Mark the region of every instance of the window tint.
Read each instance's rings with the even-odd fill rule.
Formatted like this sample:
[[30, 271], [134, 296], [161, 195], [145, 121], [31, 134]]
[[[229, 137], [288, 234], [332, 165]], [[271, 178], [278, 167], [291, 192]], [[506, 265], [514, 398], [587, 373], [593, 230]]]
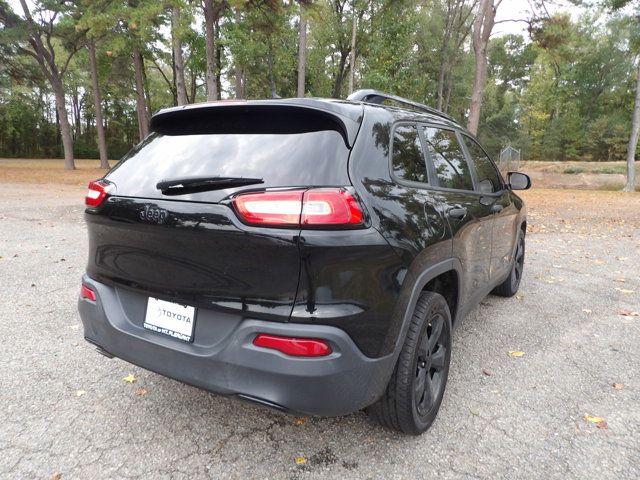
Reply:
[[425, 160], [417, 128], [415, 125], [401, 125], [395, 128], [394, 134], [392, 152], [392, 157], [393, 171], [396, 177], [406, 180], [423, 183], [428, 182]]
[[473, 190], [473, 184], [468, 164], [461, 148], [458, 142], [455, 132], [431, 127], [424, 127], [425, 138], [428, 150], [432, 158], [440, 187], [464, 190]]
[[492, 193], [501, 190], [501, 183], [499, 175], [494, 165], [480, 146], [472, 139], [466, 136], [463, 136], [466, 145], [477, 172], [477, 177], [479, 189], [482, 193]]
[[[178, 178], [206, 176], [230, 176], [263, 178], [264, 182], [261, 187], [301, 186], [314, 185], [348, 185], [347, 162], [349, 152], [340, 133], [327, 130], [290, 134], [201, 134], [167, 135], [153, 133], [126, 155], [108, 175], [108, 179], [116, 184], [118, 195], [124, 196], [150, 198], [163, 198], [163, 194], [155, 187], [159, 181]], [[217, 201], [229, 193], [221, 190], [182, 195], [180, 200]]]

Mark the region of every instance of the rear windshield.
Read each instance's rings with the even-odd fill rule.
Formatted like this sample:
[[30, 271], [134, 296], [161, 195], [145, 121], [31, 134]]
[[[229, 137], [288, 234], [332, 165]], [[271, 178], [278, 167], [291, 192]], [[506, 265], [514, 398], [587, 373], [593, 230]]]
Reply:
[[299, 186], [336, 186], [349, 185], [347, 163], [349, 151], [341, 134], [334, 130], [323, 130], [301, 133], [263, 134], [259, 133], [176, 135], [153, 133], [126, 155], [106, 177], [115, 184], [117, 196], [148, 198], [163, 198], [175, 200], [217, 201], [242, 188], [217, 191], [193, 193], [186, 195], [166, 197], [155, 187], [159, 181], [188, 177], [226, 176], [263, 178], [264, 182], [259, 188]]

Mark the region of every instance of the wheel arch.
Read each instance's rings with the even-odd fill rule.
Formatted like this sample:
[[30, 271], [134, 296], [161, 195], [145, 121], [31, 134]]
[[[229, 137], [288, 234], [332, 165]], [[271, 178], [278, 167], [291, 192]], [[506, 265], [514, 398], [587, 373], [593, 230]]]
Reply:
[[[461, 293], [461, 284], [460, 280], [462, 273], [462, 266], [459, 259], [451, 258], [435, 264], [427, 268], [420, 273], [413, 284], [409, 298], [403, 313], [402, 324], [399, 335], [395, 340], [394, 354], [398, 354], [406, 336], [416, 304], [421, 293], [428, 290], [430, 286], [440, 288], [436, 292], [442, 294], [443, 290], [455, 280], [455, 294], [443, 295], [447, 301], [451, 312], [452, 324], [456, 325], [458, 318], [458, 314], [462, 311], [460, 303]], [[451, 308], [450, 300], [455, 303], [455, 307]]]

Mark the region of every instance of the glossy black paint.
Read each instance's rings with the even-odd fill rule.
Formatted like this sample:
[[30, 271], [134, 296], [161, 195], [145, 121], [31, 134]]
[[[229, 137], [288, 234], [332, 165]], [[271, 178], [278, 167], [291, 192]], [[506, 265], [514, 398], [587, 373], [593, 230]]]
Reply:
[[[476, 191], [450, 190], [427, 184], [420, 185], [395, 179], [391, 172], [390, 155], [391, 134], [395, 125], [409, 122], [445, 128], [470, 135], [454, 123], [444, 118], [391, 108], [367, 106], [357, 142], [352, 151], [349, 164], [350, 177], [356, 190], [369, 210], [372, 224], [392, 247], [402, 262], [402, 280], [392, 315], [377, 325], [373, 319], [369, 326], [379, 332], [386, 331], [379, 355], [387, 354], [397, 349], [407, 318], [406, 314], [415, 298], [416, 284], [421, 288], [434, 277], [424, 276], [423, 272], [433, 269], [439, 276], [450, 270], [457, 279], [456, 308], [453, 312], [454, 324], [506, 277], [514, 253], [516, 233], [525, 221], [526, 213], [522, 200], [505, 187], [495, 194], [488, 196]], [[449, 211], [461, 208], [467, 211], [463, 218], [451, 218]], [[449, 267], [442, 269], [447, 260], [451, 260]], [[503, 208], [498, 213], [495, 204]]]
[[[102, 284], [191, 305], [236, 318], [334, 326], [344, 330], [367, 357], [379, 358], [397, 353], [405, 331], [407, 313], [420, 290], [437, 276], [450, 274], [455, 280], [454, 324], [507, 276], [513, 258], [516, 234], [525, 221], [526, 211], [522, 201], [506, 187], [492, 195], [482, 194], [476, 184], [474, 192], [444, 189], [436, 185], [404, 182], [391, 175], [390, 140], [394, 125], [404, 122], [440, 127], [466, 134], [457, 124], [442, 117], [387, 107], [318, 100], [296, 100], [296, 116], [303, 115], [304, 107], [323, 114], [294, 133], [314, 136], [315, 128], [334, 117], [336, 125], [328, 131], [346, 140], [339, 145], [330, 141], [330, 148], [310, 149], [308, 155], [319, 157], [291, 175], [275, 175], [270, 171], [250, 173], [268, 178], [267, 188], [304, 188], [316, 186], [352, 186], [367, 213], [366, 228], [351, 230], [319, 230], [249, 227], [238, 220], [228, 201], [236, 193], [265, 187], [243, 187], [170, 198], [148, 188], [156, 179], [145, 170], [144, 181], [132, 181], [136, 171], [128, 172], [125, 167], [116, 168], [105, 177], [117, 184], [117, 193], [99, 208], [86, 211], [91, 246], [87, 274]], [[171, 119], [198, 121], [199, 135], [206, 135], [209, 122], [201, 121], [213, 107], [219, 119], [227, 106], [189, 107], [187, 116], [181, 108], [162, 112], [152, 125], [169, 136]], [[278, 156], [278, 135], [288, 135], [285, 116], [279, 115], [280, 129], [271, 126], [262, 149], [254, 148], [254, 155]], [[151, 221], [142, 212], [155, 210], [167, 212], [163, 223]], [[269, 122], [269, 112], [278, 112], [279, 101], [268, 101], [269, 108], [261, 112], [260, 121]], [[250, 136], [261, 135], [258, 126], [245, 131]], [[220, 135], [238, 135], [238, 131], [230, 127]], [[291, 172], [296, 167], [289, 165], [282, 171]], [[181, 123], [181, 136], [189, 124]], [[465, 211], [460, 217], [451, 210]]]
[[[178, 301], [198, 307], [281, 321], [288, 321], [296, 293], [300, 264], [297, 240], [298, 231], [249, 227], [241, 223], [228, 205], [112, 197], [97, 211], [89, 211], [85, 216], [89, 230], [89, 259], [87, 274], [94, 279], [108, 285], [127, 287], [168, 301]], [[140, 214], [150, 207], [167, 211], [167, 219], [161, 224], [140, 219]]]

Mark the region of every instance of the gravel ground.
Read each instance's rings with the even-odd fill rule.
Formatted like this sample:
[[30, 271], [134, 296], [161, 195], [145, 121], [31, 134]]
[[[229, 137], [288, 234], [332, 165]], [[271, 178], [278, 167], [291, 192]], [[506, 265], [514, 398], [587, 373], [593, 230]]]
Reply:
[[[446, 478], [539, 478], [640, 479], [640, 317], [619, 314], [640, 310], [640, 197], [598, 192], [528, 192], [531, 231], [528, 237], [527, 267], [520, 294], [511, 300], [488, 296], [456, 330], [450, 377], [442, 409], [432, 429], [419, 438], [401, 436], [376, 426], [362, 412], [336, 419], [314, 418], [298, 419], [204, 392], [116, 360], [105, 359], [83, 340], [76, 302], [87, 249], [86, 234], [81, 217], [83, 188], [0, 183], [0, 283], [3, 295], [0, 304], [0, 478], [135, 478], [302, 478]], [[599, 426], [584, 419], [585, 414], [605, 419]], [[138, 378], [133, 384], [122, 381], [130, 372]], [[523, 357], [513, 358], [508, 351], [523, 351]]]

